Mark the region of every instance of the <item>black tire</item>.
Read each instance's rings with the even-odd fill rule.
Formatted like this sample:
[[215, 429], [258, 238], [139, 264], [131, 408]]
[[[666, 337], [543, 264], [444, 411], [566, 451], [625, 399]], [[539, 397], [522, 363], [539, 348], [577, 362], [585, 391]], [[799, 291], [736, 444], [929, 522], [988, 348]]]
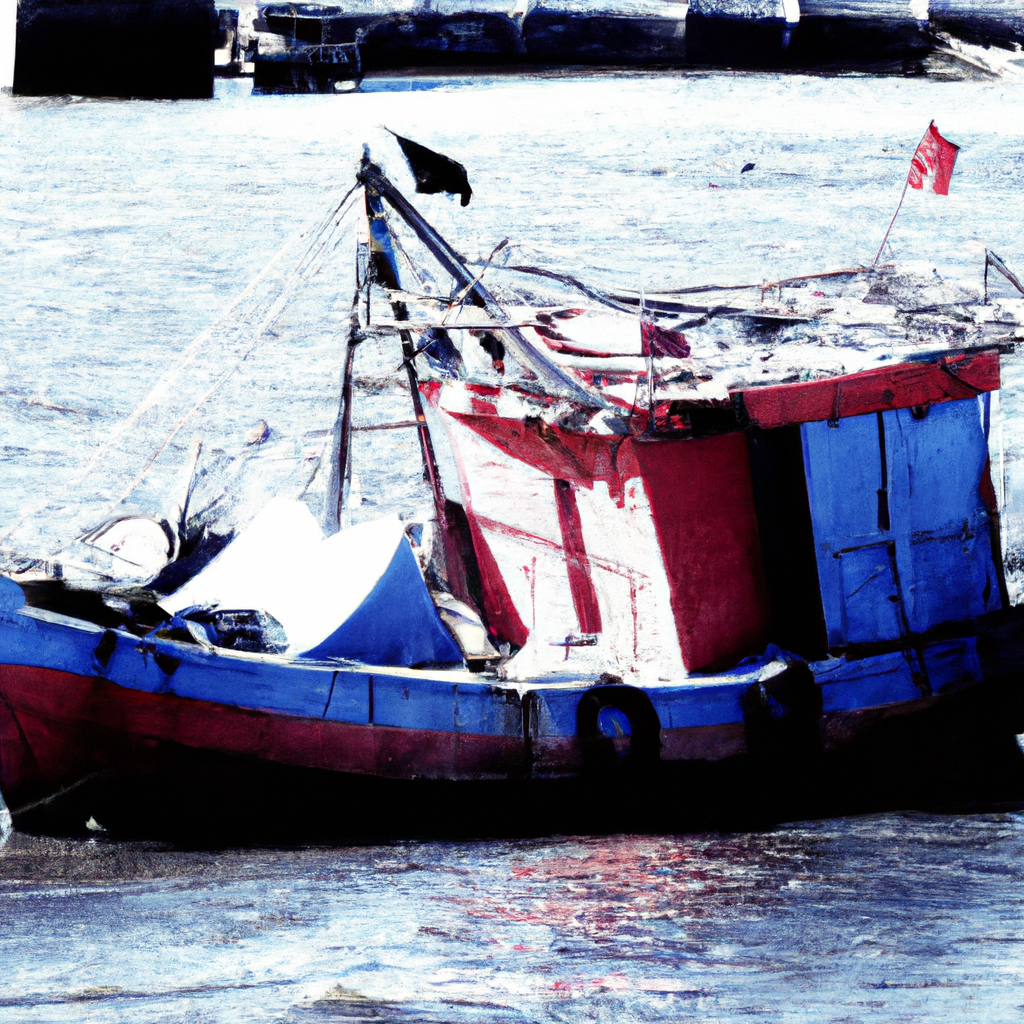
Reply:
[[[586, 766], [591, 769], [606, 770], [622, 767], [633, 769], [650, 767], [658, 763], [660, 756], [660, 720], [649, 698], [643, 691], [629, 686], [612, 684], [594, 687], [582, 696], [577, 707], [577, 735], [583, 747]], [[628, 742], [623, 742], [624, 737], [616, 739], [602, 731], [600, 715], [606, 709], [616, 712], [627, 720], [629, 725]]]

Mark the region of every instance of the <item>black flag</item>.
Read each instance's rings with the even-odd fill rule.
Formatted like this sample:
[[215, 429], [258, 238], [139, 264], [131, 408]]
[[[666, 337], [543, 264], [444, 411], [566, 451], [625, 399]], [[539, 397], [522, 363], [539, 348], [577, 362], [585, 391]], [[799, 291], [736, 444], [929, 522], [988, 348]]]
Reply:
[[468, 205], [472, 192], [464, 165], [448, 157], [433, 151], [413, 141], [391, 132], [397, 140], [405, 156], [416, 182], [417, 193], [433, 194], [442, 192], [461, 196], [461, 206]]

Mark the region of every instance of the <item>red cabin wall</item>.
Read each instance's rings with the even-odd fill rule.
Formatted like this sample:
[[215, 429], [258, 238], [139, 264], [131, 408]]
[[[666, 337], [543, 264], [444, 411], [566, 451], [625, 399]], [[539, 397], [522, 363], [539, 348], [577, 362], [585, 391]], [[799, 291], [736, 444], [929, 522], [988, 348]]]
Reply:
[[742, 392], [745, 409], [752, 425], [768, 429], [788, 424], [834, 420], [893, 409], [908, 408], [973, 397], [981, 392], [998, 390], [1000, 386], [1000, 366], [998, 350], [990, 349], [977, 352], [945, 356], [935, 362], [903, 363], [824, 380], [748, 389]]
[[[746, 435], [740, 432], [705, 438], [642, 439], [577, 434], [546, 425], [488, 415], [452, 413], [453, 417], [511, 455], [558, 479], [589, 488], [595, 479], [607, 480], [612, 500], [620, 500], [627, 480], [641, 476], [651, 507], [668, 581], [673, 614], [686, 670], [690, 671], [729, 666], [741, 657], [763, 651], [768, 637], [770, 607], [760, 547]], [[585, 553], [581, 545], [573, 564], [579, 569]]]
[[669, 580], [672, 606], [686, 670], [690, 671], [728, 665], [742, 657], [763, 650], [768, 638], [770, 607], [762, 563], [746, 437], [740, 432], [703, 439], [638, 441], [629, 442], [647, 490]]

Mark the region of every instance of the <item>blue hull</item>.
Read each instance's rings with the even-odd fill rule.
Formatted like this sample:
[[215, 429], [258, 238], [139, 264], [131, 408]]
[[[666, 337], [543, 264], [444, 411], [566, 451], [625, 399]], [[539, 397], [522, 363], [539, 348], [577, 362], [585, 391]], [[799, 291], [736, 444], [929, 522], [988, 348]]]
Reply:
[[[21, 827], [63, 830], [90, 799], [127, 833], [165, 831], [151, 817], [160, 800], [198, 801], [203, 792], [216, 808], [238, 786], [254, 799], [271, 780], [306, 779], [311, 792], [357, 793], [434, 794], [421, 809], [389, 824], [403, 834], [421, 833], [464, 812], [486, 832], [501, 831], [493, 811], [450, 806], [453, 793], [548, 792], [533, 807], [542, 831], [552, 827], [550, 798], [574, 821], [561, 797], [577, 792], [580, 811], [602, 805], [601, 793], [644, 793], [634, 810], [652, 827], [686, 817], [772, 814], [774, 805], [820, 810], [886, 802], [891, 771], [872, 784], [865, 768], [910, 757], [926, 778], [947, 789], [941, 765], [985, 764], [978, 751], [1013, 750], [1013, 732], [1021, 731], [1022, 687], [1018, 671], [1024, 623], [996, 620], [974, 635], [925, 643], [916, 659], [894, 650], [853, 660], [783, 661], [777, 649], [725, 672], [655, 686], [633, 687], [570, 676], [518, 684], [466, 671], [430, 671], [323, 662], [291, 662], [273, 656], [210, 651], [185, 643], [149, 640], [19, 604], [12, 584], [4, 582], [5, 609], [0, 620], [0, 787]], [[755, 781], [779, 765], [824, 765], [814, 787], [802, 782], [780, 793]], [[358, 828], [344, 815], [327, 814], [321, 826]], [[606, 726], [619, 712], [629, 724], [621, 736]], [[706, 796], [694, 800], [689, 784], [704, 777]], [[626, 822], [624, 807], [606, 809], [608, 821]], [[967, 745], [966, 761], [953, 749]], [[145, 794], [164, 793], [154, 805]]]

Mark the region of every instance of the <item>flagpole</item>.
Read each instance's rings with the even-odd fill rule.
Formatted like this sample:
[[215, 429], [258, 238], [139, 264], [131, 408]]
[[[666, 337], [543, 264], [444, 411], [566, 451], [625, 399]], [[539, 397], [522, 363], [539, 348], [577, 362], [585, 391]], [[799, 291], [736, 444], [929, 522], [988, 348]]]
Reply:
[[[872, 265], [872, 267], [877, 265], [889, 236], [897, 218], [906, 195], [910, 180], [910, 171], [908, 171], [898, 205], [888, 227]], [[914, 157], [927, 137], [935, 121], [932, 121], [915, 150], [912, 156], [912, 165]]]
[[881, 244], [872, 265], [872, 268], [877, 265], [882, 254], [882, 252], [897, 218], [906, 195], [909, 184], [909, 173], [904, 183], [903, 190], [895, 212], [886, 231]]

